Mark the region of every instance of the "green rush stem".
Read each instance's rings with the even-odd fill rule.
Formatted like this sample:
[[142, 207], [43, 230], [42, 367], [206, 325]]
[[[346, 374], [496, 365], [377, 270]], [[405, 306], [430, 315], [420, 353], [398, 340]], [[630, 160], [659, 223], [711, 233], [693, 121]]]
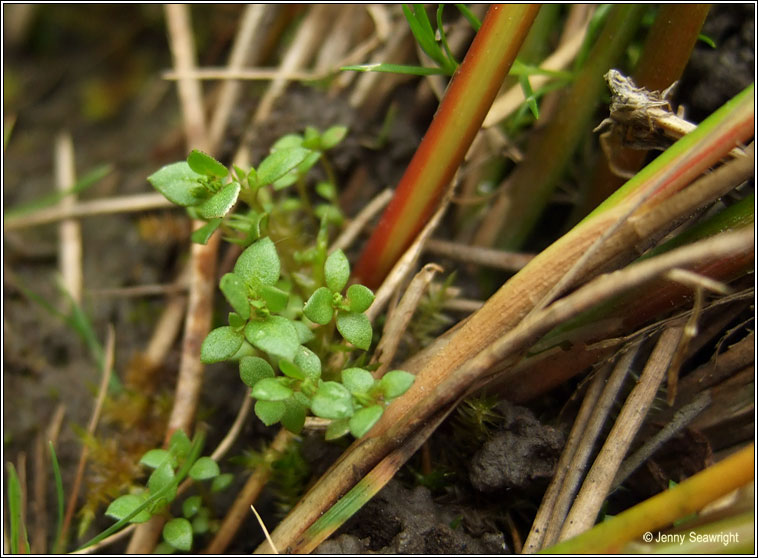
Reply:
[[492, 5], [463, 62], [456, 72], [432, 122], [400, 182], [393, 198], [368, 242], [354, 272], [359, 281], [370, 288], [377, 288], [392, 266], [410, 244], [432, 214], [447, 185], [462, 162], [520, 48], [539, 7], [532, 5]]

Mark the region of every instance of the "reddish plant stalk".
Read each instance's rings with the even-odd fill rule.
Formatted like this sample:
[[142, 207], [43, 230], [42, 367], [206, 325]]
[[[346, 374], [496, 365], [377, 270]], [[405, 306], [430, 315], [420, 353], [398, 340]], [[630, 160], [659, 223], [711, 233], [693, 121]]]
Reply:
[[462, 162], [520, 48], [523, 41], [539, 9], [537, 5], [493, 5], [489, 10], [463, 62], [454, 76], [431, 124], [400, 182], [393, 198], [368, 242], [355, 269], [355, 275], [364, 284], [373, 288], [378, 286], [394, 263], [409, 245], [433, 212], [447, 185]]

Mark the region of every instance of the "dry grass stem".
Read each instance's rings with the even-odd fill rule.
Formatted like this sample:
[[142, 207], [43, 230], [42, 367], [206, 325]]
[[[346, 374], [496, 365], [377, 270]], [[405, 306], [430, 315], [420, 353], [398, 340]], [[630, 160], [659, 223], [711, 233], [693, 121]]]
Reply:
[[524, 267], [534, 256], [533, 254], [510, 252], [489, 248], [434, 239], [430, 239], [425, 245], [426, 251], [441, 256], [447, 257], [461, 262], [510, 271], [517, 271]]
[[372, 199], [350, 222], [332, 244], [329, 249], [329, 253], [339, 249], [345, 250], [350, 246], [366, 226], [390, 201], [394, 193], [392, 189], [386, 188]]
[[48, 518], [47, 491], [50, 455], [48, 442], [55, 444], [59, 434], [65, 412], [64, 404], [59, 404], [53, 414], [45, 430], [38, 433], [35, 439], [34, 455], [33, 459], [34, 483], [33, 490], [34, 496], [32, 505], [34, 520], [34, 528], [32, 532], [31, 549], [34, 554], [47, 554]]
[[[59, 236], [59, 263], [63, 286], [77, 304], [81, 303], [83, 284], [82, 259], [82, 240], [80, 223], [74, 219], [69, 218], [62, 221], [58, 224]], [[73, 141], [69, 133], [63, 132], [56, 137], [55, 152], [55, 166], [56, 186], [59, 192], [65, 192], [73, 187], [76, 182], [75, 159]], [[63, 197], [59, 203], [60, 210], [64, 212], [76, 203], [76, 194], [70, 194]]]
[[210, 457], [218, 462], [228, 451], [232, 446], [238, 437], [241, 431], [245, 421], [249, 415], [250, 410], [252, 406], [252, 398], [250, 395], [250, 389], [248, 389], [244, 396], [242, 404], [239, 409], [234, 421], [231, 427], [225, 436], [213, 452]]
[[635, 470], [646, 461], [661, 447], [694, 420], [711, 402], [710, 395], [707, 391], [702, 393], [693, 401], [677, 411], [671, 421], [666, 424], [663, 428], [650, 438], [633, 454], [622, 463], [613, 481], [611, 491], [618, 489]]
[[98, 296], [128, 298], [138, 298], [151, 296], [171, 295], [185, 293], [188, 285], [176, 282], [165, 284], [148, 284], [129, 287], [103, 288], [90, 290], [89, 295]]
[[666, 274], [666, 278], [697, 289], [706, 289], [718, 294], [725, 295], [730, 294], [732, 291], [729, 286], [721, 282], [691, 271], [682, 269], [673, 269]]
[[[189, 10], [189, 6], [180, 4], [168, 4], [164, 6], [169, 38], [169, 42], [175, 69], [183, 74], [195, 71], [195, 49]], [[178, 81], [178, 90], [183, 118], [185, 136], [190, 146], [208, 151], [205, 117], [203, 108], [201, 83], [196, 79], [184, 77]]]
[[[232, 48], [226, 70], [234, 72], [242, 70], [256, 54], [251, 48], [256, 38], [256, 32], [260, 35], [263, 30], [264, 17], [267, 10], [276, 9], [263, 4], [253, 4], [245, 7]], [[225, 80], [220, 86], [215, 110], [210, 120], [208, 141], [210, 150], [215, 152], [223, 137], [233, 108], [239, 97], [241, 84], [235, 80]], [[200, 78], [194, 76], [195, 81]]]
[[610, 490], [614, 478], [627, 451], [643, 422], [661, 384], [682, 336], [683, 326], [667, 328], [661, 335], [636, 385], [627, 399], [607, 439], [586, 478], [565, 521], [559, 539], [566, 540], [590, 528], [595, 522], [597, 516]]
[[258, 522], [271, 549], [272, 549], [274, 554], [278, 555], [279, 553], [274, 544], [269, 532], [264, 523], [261, 517], [256, 510], [253, 504], [251, 504], [250, 507]]
[[388, 313], [382, 335], [370, 362], [381, 362], [379, 368], [373, 373], [376, 378], [381, 378], [389, 369], [399, 346], [400, 342], [415, 311], [423, 296], [436, 273], [442, 272], [443, 268], [436, 264], [431, 263], [424, 266], [414, 277], [397, 305]]
[[441, 220], [449, 204], [457, 182], [457, 177], [454, 177], [452, 184], [448, 191], [442, 200], [439, 207], [411, 245], [398, 260], [377, 291], [375, 300], [365, 313], [372, 322], [384, 309], [392, 297], [406, 280], [408, 276], [414, 269], [417, 261], [423, 251], [425, 244], [431, 236]]
[[617, 361], [594, 407], [571, 458], [569, 469], [561, 485], [552, 514], [547, 521], [547, 526], [541, 548], [545, 548], [557, 542], [561, 528], [566, 520], [569, 510], [586, 471], [591, 456], [597, 440], [617, 399], [619, 393], [630, 370], [639, 348], [639, 342], [630, 347]]
[[[88, 436], [93, 436], [102, 411], [114, 364], [115, 342], [115, 334], [113, 326], [109, 324], [107, 335], [101, 380], [94, 408], [87, 427]], [[68, 531], [74, 514], [89, 452], [89, 446], [85, 443], [82, 447], [73, 485], [69, 496], [59, 541], [56, 546], [62, 547], [61, 543], [67, 540]]]
[[610, 372], [610, 365], [608, 364], [597, 371], [587, 390], [570, 432], [550, 483], [544, 495], [521, 552], [531, 554], [536, 552], [544, 546], [543, 542], [548, 535], [548, 530], [554, 519], [555, 511], [561, 491], [565, 489], [565, 479], [572, 469], [572, 464], [576, 452], [587, 426]]
[[3, 229], [7, 231], [46, 224], [68, 219], [118, 213], [137, 212], [170, 207], [174, 205], [158, 192], [79, 202], [70, 207], [62, 208], [61, 206], [42, 209], [23, 216], [9, 218], [4, 220]]
[[219, 529], [211, 542], [204, 550], [204, 554], [218, 554], [223, 553], [233, 539], [242, 524], [248, 516], [250, 506], [255, 502], [262, 489], [268, 481], [271, 473], [270, 464], [286, 450], [294, 436], [282, 428], [272, 442], [264, 457], [264, 462], [256, 467], [248, 479], [224, 518]]

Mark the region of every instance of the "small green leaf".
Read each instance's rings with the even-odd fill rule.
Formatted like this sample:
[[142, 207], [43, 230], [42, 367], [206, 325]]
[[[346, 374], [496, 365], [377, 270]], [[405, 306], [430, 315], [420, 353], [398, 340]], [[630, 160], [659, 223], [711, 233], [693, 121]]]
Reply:
[[218, 464], [214, 460], [209, 457], [200, 457], [191, 467], [188, 474], [193, 479], [197, 481], [210, 479], [220, 475], [220, 470]]
[[176, 461], [169, 451], [162, 449], [152, 449], [145, 453], [140, 460], [140, 463], [148, 467], [155, 469], [165, 462], [169, 462], [172, 466], [176, 466]]
[[222, 292], [229, 303], [232, 307], [245, 321], [249, 319], [250, 315], [250, 305], [248, 299], [248, 294], [247, 287], [241, 277], [233, 273], [227, 273], [222, 277], [219, 285]]
[[201, 204], [197, 209], [200, 216], [206, 219], [221, 218], [225, 216], [232, 208], [236, 202], [240, 192], [241, 188], [240, 184], [236, 182], [231, 182], [223, 187], [211, 197]]
[[350, 311], [361, 313], [368, 309], [375, 299], [374, 293], [368, 288], [359, 284], [352, 284], [347, 291], [347, 296], [349, 303]]
[[448, 71], [442, 68], [424, 67], [420, 66], [406, 65], [387, 63], [370, 63], [372, 64], [350, 65], [341, 67], [340, 71], [354, 71], [369, 72], [392, 73], [421, 76], [434, 75], [448, 75]]
[[306, 347], [301, 345], [296, 352], [294, 362], [305, 374], [310, 379], [315, 380], [319, 378], [321, 374], [321, 361], [315, 353]]
[[289, 431], [295, 434], [299, 434], [304, 426], [306, 414], [306, 407], [304, 406], [294, 398], [292, 398], [284, 401], [285, 407], [285, 411], [281, 418], [281, 424]]
[[334, 183], [322, 181], [317, 184], [315, 188], [316, 193], [325, 199], [330, 201], [334, 201], [337, 196], [337, 191]]
[[297, 380], [304, 380], [306, 376], [300, 368], [291, 362], [283, 359], [280, 359], [278, 364], [280, 369], [284, 375]]
[[[147, 493], [129, 494], [121, 496], [112, 502], [105, 511], [106, 515], [115, 519], [120, 520], [126, 517], [147, 500]], [[147, 508], [136, 514], [130, 521], [130, 523], [143, 523], [151, 519], [151, 515]]]
[[327, 428], [325, 435], [325, 440], [328, 441], [337, 439], [345, 435], [350, 431], [349, 426], [349, 419], [345, 418], [340, 420], [332, 421]]
[[202, 503], [202, 497], [199, 495], [195, 495], [190, 497], [189, 497], [182, 502], [182, 515], [187, 518], [190, 518], [196, 514], [200, 508]]
[[286, 407], [285, 403], [282, 401], [272, 401], [258, 400], [254, 407], [256, 416], [267, 426], [271, 426], [279, 421], [285, 413]]
[[219, 227], [221, 225], [222, 219], [213, 219], [201, 227], [192, 232], [191, 241], [194, 243], [205, 245], [211, 236]]
[[329, 150], [341, 142], [347, 134], [348, 128], [345, 126], [339, 125], [335, 125], [326, 130], [321, 136], [321, 150]]
[[249, 342], [259, 349], [266, 352], [275, 357], [293, 361], [299, 342], [298, 334], [292, 321], [281, 316], [270, 316], [261, 321], [250, 321], [245, 329], [245, 336]]
[[258, 400], [269, 401], [281, 401], [289, 398], [293, 395], [293, 391], [288, 387], [284, 385], [276, 378], [264, 378], [256, 383], [252, 390], [252, 396]]
[[259, 240], [244, 250], [237, 260], [234, 267], [234, 273], [241, 277], [247, 283], [255, 286], [268, 285], [274, 285], [279, 278], [280, 272], [280, 261], [274, 243], [269, 237], [264, 237]]
[[308, 325], [300, 321], [292, 321], [293, 325], [297, 331], [299, 341], [301, 345], [309, 342], [315, 338], [315, 336]]
[[311, 402], [311, 409], [314, 414], [322, 418], [333, 419], [341, 419], [350, 417], [353, 413], [352, 395], [341, 383], [330, 381], [328, 382], [323, 382], [319, 387]]
[[193, 444], [183, 430], [179, 429], [174, 432], [171, 437], [169, 442], [168, 449], [171, 453], [179, 459], [183, 459], [187, 457]]
[[164, 166], [150, 176], [148, 180], [154, 188], [166, 197], [171, 202], [184, 207], [189, 207], [197, 205], [204, 201], [207, 196], [202, 195], [201, 175], [193, 171], [187, 163], [183, 161]]
[[211, 177], [223, 178], [228, 175], [228, 169], [214, 158], [211, 156], [199, 150], [192, 150], [187, 158], [187, 162], [190, 168], [195, 172], [199, 174]]
[[234, 312], [230, 312], [228, 316], [228, 320], [229, 326], [236, 330], [243, 328], [246, 324], [247, 320], [243, 318], [238, 314]]
[[341, 225], [344, 220], [344, 217], [339, 209], [335, 205], [327, 204], [318, 204], [314, 209], [314, 214], [318, 217], [320, 221], [328, 223], [328, 224]]
[[265, 300], [268, 310], [273, 313], [279, 313], [286, 309], [290, 294], [276, 287], [268, 285], [264, 285], [260, 291], [260, 296]]
[[314, 292], [306, 303], [303, 309], [304, 315], [313, 322], [324, 325], [330, 322], [334, 314], [332, 292], [326, 287], [320, 287]]
[[227, 488], [231, 484], [234, 479], [234, 475], [231, 473], [226, 473], [218, 476], [214, 478], [211, 484], [211, 493], [219, 492]]
[[222, 326], [211, 331], [204, 341], [201, 347], [201, 361], [206, 364], [219, 362], [230, 359], [240, 348], [244, 339], [243, 335], [231, 327], [227, 326]]
[[192, 528], [194, 534], [202, 534], [207, 532], [210, 528], [209, 519], [207, 514], [201, 513], [192, 520]]
[[350, 266], [347, 258], [342, 250], [337, 250], [331, 253], [325, 262], [324, 273], [327, 287], [333, 292], [341, 292], [347, 283], [350, 275]]
[[342, 371], [342, 383], [352, 394], [361, 393], [367, 393], [373, 385], [375, 380], [371, 373], [361, 368], [348, 368]]
[[186, 518], [174, 518], [166, 523], [163, 529], [163, 537], [165, 541], [177, 549], [187, 552], [191, 550], [193, 539], [193, 533], [191, 524]]
[[358, 410], [350, 419], [349, 424], [350, 431], [355, 438], [360, 438], [365, 434], [373, 427], [383, 414], [383, 407], [378, 404]]
[[371, 324], [367, 317], [363, 313], [349, 312], [339, 312], [337, 316], [337, 329], [345, 339], [357, 347], [364, 350], [368, 350], [371, 344], [373, 332]]
[[261, 380], [265, 378], [274, 378], [275, 372], [268, 362], [259, 357], [251, 356], [241, 358], [239, 365], [240, 376], [243, 382], [248, 386], [252, 388]]
[[311, 150], [300, 147], [290, 147], [292, 148], [279, 149], [275, 150], [260, 163], [257, 169], [257, 184], [262, 185], [273, 183], [296, 167], [306, 159], [311, 153]]
[[379, 382], [381, 390], [387, 400], [393, 399], [403, 394], [408, 390], [415, 380], [415, 376], [407, 372], [400, 370], [393, 370], [384, 375]]
[[[152, 496], [153, 495], [174, 483], [175, 475], [174, 471], [169, 462], [165, 462], [155, 469], [148, 479], [147, 486]], [[172, 501], [176, 494], [175, 489], [168, 493], [165, 497], [168, 501]]]

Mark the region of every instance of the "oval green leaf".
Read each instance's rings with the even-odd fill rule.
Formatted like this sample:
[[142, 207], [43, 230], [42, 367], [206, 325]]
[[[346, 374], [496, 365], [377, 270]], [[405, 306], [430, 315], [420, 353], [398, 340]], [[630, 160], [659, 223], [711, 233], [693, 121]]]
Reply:
[[393, 370], [384, 375], [379, 382], [379, 385], [382, 392], [387, 400], [393, 399], [403, 394], [408, 390], [415, 380], [415, 376], [405, 371], [399, 370]]
[[270, 184], [282, 177], [305, 160], [307, 156], [311, 154], [311, 150], [300, 147], [289, 147], [275, 150], [260, 163], [257, 169], [257, 181], [258, 185], [263, 185]]
[[375, 380], [371, 373], [361, 368], [348, 368], [342, 371], [342, 384], [352, 393], [367, 393], [373, 385]]
[[284, 414], [286, 409], [285, 403], [282, 401], [272, 401], [258, 400], [255, 405], [255, 414], [266, 426], [270, 426], [278, 422]]
[[347, 291], [347, 295], [350, 311], [361, 313], [368, 309], [375, 299], [375, 296], [371, 289], [359, 284], [352, 284]]
[[187, 518], [190, 518], [196, 514], [200, 508], [202, 503], [202, 497], [199, 495], [195, 495], [190, 497], [189, 497], [182, 502], [182, 515]]
[[260, 290], [260, 295], [265, 301], [270, 312], [275, 313], [279, 313], [286, 309], [290, 294], [276, 287], [268, 285], [264, 285]]
[[165, 462], [169, 462], [174, 466], [176, 465], [176, 461], [169, 451], [162, 449], [152, 449], [145, 453], [140, 460], [140, 463], [148, 467], [155, 469]]
[[243, 334], [228, 326], [222, 326], [211, 331], [204, 341], [201, 347], [201, 361], [206, 364], [220, 362], [232, 358], [240, 348], [244, 339]]
[[211, 177], [223, 178], [228, 175], [228, 169], [213, 157], [201, 151], [195, 149], [191, 151], [187, 158], [187, 162], [190, 168], [195, 172], [199, 174]]
[[162, 495], [166, 501], [172, 501], [176, 495], [176, 487], [174, 483], [175, 477], [174, 471], [169, 462], [165, 462], [154, 470], [148, 479], [147, 486], [151, 494], [154, 495], [160, 491], [168, 487], [168, 491]]
[[264, 378], [255, 384], [252, 390], [252, 396], [258, 400], [269, 401], [282, 401], [291, 397], [293, 393], [290, 388], [284, 385], [276, 378]]
[[169, 442], [168, 449], [170, 453], [180, 459], [185, 458], [189, 453], [191, 449], [192, 443], [183, 430], [179, 429], [172, 434]]
[[364, 314], [355, 312], [339, 312], [337, 316], [337, 329], [345, 339], [357, 347], [364, 350], [368, 350], [371, 344], [373, 333], [372, 326], [368, 319]]
[[249, 322], [245, 329], [245, 336], [252, 345], [274, 357], [292, 361], [299, 345], [299, 339], [297, 331], [291, 321], [281, 316], [269, 316], [265, 320]]
[[328, 441], [337, 439], [345, 435], [349, 432], [349, 419], [342, 419], [340, 420], [332, 421], [327, 428], [325, 435], [325, 440]]
[[306, 412], [306, 407], [293, 398], [284, 401], [285, 407], [285, 411], [280, 420], [282, 425], [289, 431], [295, 434], [299, 434], [301, 432], [305, 422]]
[[315, 380], [319, 378], [321, 374], [321, 361], [315, 353], [306, 347], [301, 345], [296, 352], [294, 362], [310, 379]]
[[222, 219], [213, 219], [201, 227], [192, 232], [191, 239], [193, 243], [201, 244], [205, 245], [211, 236], [219, 227], [221, 225]]
[[248, 299], [248, 294], [247, 287], [241, 277], [233, 273], [227, 273], [222, 277], [219, 285], [222, 292], [229, 303], [242, 319], [248, 320], [250, 316], [250, 305]]
[[252, 388], [261, 380], [265, 378], [274, 378], [275, 372], [268, 362], [259, 357], [251, 356], [247, 356], [240, 359], [239, 367], [240, 377], [245, 384]]
[[[129, 494], [119, 497], [110, 504], [105, 512], [106, 515], [115, 519], [120, 520], [125, 518], [140, 506], [147, 500], [147, 494]], [[130, 519], [130, 523], [143, 523], [151, 519], [151, 515], [146, 507]]]
[[382, 406], [378, 405], [374, 405], [369, 407], [361, 409], [352, 416], [349, 421], [349, 426], [351, 434], [356, 438], [360, 438], [368, 432], [376, 423], [382, 415], [384, 410]]
[[236, 202], [240, 192], [241, 187], [239, 183], [235, 182], [231, 182], [223, 187], [212, 196], [200, 205], [197, 209], [200, 216], [206, 219], [222, 218], [229, 212]]
[[337, 382], [329, 381], [321, 384], [318, 389], [311, 402], [311, 410], [317, 416], [328, 419], [341, 419], [350, 417], [353, 413], [352, 395], [343, 385]]
[[273, 285], [278, 280], [280, 273], [280, 261], [276, 249], [272, 240], [268, 237], [264, 237], [254, 243], [243, 251], [237, 260], [234, 267], [234, 273], [241, 277], [245, 282], [254, 286], [269, 285]]
[[326, 130], [321, 136], [321, 149], [326, 150], [331, 149], [342, 141], [346, 135], [348, 130], [347, 126], [335, 125]]
[[216, 461], [209, 457], [203, 456], [198, 459], [191, 467], [188, 474], [191, 478], [197, 481], [205, 480], [213, 478], [220, 474], [220, 470]]
[[162, 194], [170, 201], [178, 205], [185, 207], [195, 206], [203, 202], [207, 197], [200, 181], [202, 176], [192, 170], [186, 162], [180, 161], [163, 167], [147, 178], [154, 188]]
[[193, 534], [191, 523], [186, 518], [175, 518], [165, 523], [163, 530], [163, 537], [166, 542], [177, 549], [187, 552], [192, 548]]
[[214, 478], [211, 484], [211, 493], [219, 492], [230, 486], [234, 479], [234, 475], [231, 473], [226, 473], [218, 476]]
[[350, 266], [347, 258], [342, 250], [335, 250], [326, 260], [324, 268], [324, 272], [326, 283], [330, 290], [334, 292], [341, 292], [346, 285], [350, 275]]
[[332, 292], [326, 287], [320, 287], [314, 292], [306, 303], [303, 309], [303, 313], [309, 320], [322, 325], [328, 324], [331, 320], [334, 312], [332, 304], [333, 303]]

